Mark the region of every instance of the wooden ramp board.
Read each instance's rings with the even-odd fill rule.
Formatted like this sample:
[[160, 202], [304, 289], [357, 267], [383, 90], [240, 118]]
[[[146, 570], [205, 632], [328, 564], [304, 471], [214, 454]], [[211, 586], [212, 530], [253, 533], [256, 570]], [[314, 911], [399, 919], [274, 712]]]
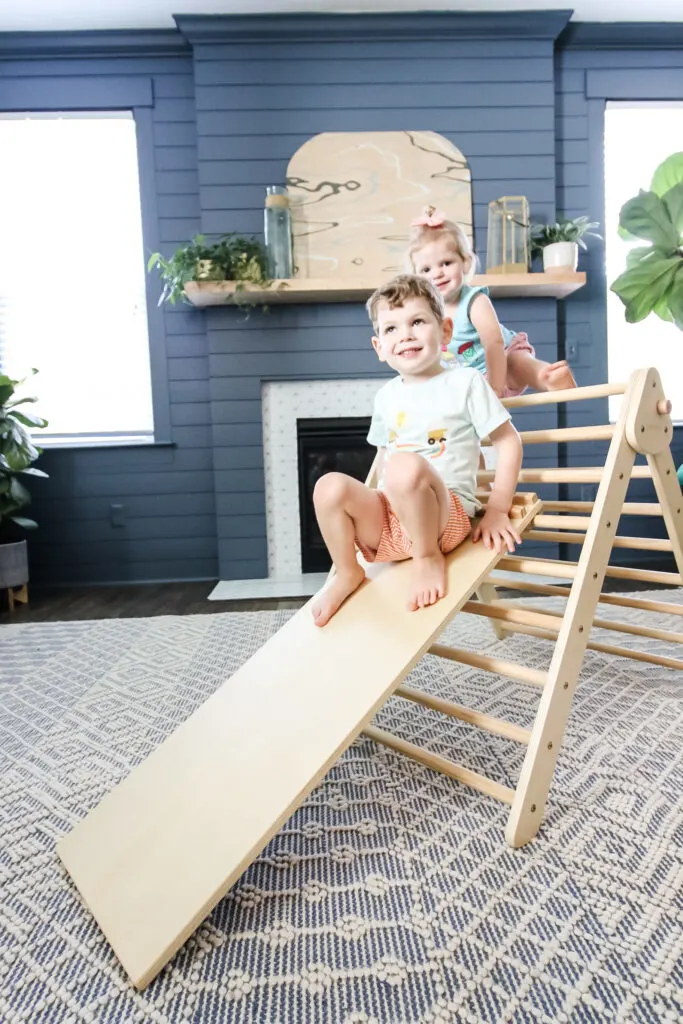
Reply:
[[[315, 628], [308, 603], [58, 844], [57, 852], [133, 983], [141, 989], [152, 980], [302, 802], [415, 665], [448, 622], [502, 557], [467, 539], [448, 559], [448, 595], [435, 605], [410, 614], [405, 607], [410, 562], [370, 570], [373, 578], [362, 585], [324, 629]], [[522, 530], [541, 508], [536, 500], [515, 523]]]

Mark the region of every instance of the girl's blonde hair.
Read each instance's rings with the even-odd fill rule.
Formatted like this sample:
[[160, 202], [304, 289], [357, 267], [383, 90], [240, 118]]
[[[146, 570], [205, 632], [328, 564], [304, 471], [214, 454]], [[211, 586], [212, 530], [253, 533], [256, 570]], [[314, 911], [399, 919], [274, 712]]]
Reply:
[[453, 244], [457, 255], [464, 265], [464, 277], [467, 282], [477, 271], [477, 257], [472, 248], [465, 232], [459, 224], [447, 219], [432, 206], [426, 206], [423, 211], [423, 215], [414, 222], [412, 226], [407, 254], [409, 271], [415, 272], [414, 255], [427, 245], [444, 237], [448, 238]]

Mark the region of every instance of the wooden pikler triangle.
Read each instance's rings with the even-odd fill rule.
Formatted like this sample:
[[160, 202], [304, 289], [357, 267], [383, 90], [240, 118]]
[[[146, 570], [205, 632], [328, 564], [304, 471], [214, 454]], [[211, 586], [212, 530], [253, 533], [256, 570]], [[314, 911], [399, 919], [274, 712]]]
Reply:
[[[133, 983], [141, 989], [152, 980], [361, 732], [511, 806], [505, 837], [513, 847], [530, 841], [539, 829], [573, 694], [587, 645], [628, 657], [657, 658], [627, 649], [592, 643], [589, 638], [597, 601], [620, 596], [600, 594], [604, 573], [639, 573], [638, 578], [680, 583], [683, 564], [681, 497], [669, 448], [672, 428], [659, 376], [653, 369], [635, 373], [627, 385], [610, 385], [509, 400], [510, 407], [625, 394], [617, 425], [533, 431], [522, 436], [526, 444], [612, 439], [604, 468], [521, 470], [521, 483], [592, 479], [600, 484], [590, 517], [564, 516], [583, 503], [542, 502], [527, 492], [515, 497], [517, 525], [531, 539], [582, 544], [577, 564], [496, 554], [468, 540], [448, 557], [448, 596], [434, 606], [410, 614], [405, 607], [409, 562], [377, 569], [323, 630], [314, 627], [309, 606], [305, 606], [59, 843], [57, 852]], [[394, 694], [527, 745], [527, 752], [515, 790], [370, 725], [373, 715]], [[426, 652], [513, 678], [542, 691], [535, 723], [530, 730], [402, 685], [409, 672]], [[607, 568], [629, 482], [637, 470], [651, 475], [660, 502], [647, 512], [664, 516], [679, 574]], [[554, 654], [547, 673], [498, 658], [447, 647], [433, 642], [458, 611], [489, 616], [499, 635], [523, 631], [555, 642]], [[519, 581], [519, 589], [567, 596], [565, 615], [542, 613], [496, 599], [495, 566], [516, 572], [572, 578], [571, 590]], [[642, 635], [683, 642], [682, 635], [629, 626]], [[622, 603], [657, 606], [680, 614], [681, 607], [623, 597]], [[647, 467], [634, 467], [636, 452], [647, 454]], [[664, 657], [656, 663], [682, 668], [683, 662]], [[632, 538], [636, 546], [657, 542]]]

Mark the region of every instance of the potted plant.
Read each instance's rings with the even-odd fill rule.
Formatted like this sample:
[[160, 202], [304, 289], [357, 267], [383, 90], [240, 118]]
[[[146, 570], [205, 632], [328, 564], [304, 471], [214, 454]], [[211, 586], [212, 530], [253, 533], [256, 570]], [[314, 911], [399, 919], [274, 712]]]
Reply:
[[159, 271], [164, 287], [159, 300], [159, 305], [166, 301], [174, 304], [179, 299], [187, 301], [184, 289], [186, 284], [191, 281], [229, 280], [243, 283], [248, 282], [268, 286], [266, 250], [256, 238], [224, 233], [216, 242], [208, 243], [201, 233], [167, 259], [160, 253], [153, 253], [148, 262], [148, 272], [156, 267]]
[[29, 476], [47, 477], [46, 473], [32, 465], [39, 457], [42, 450], [34, 445], [28, 428], [42, 428], [47, 426], [47, 421], [26, 411], [21, 411], [19, 407], [37, 401], [34, 397], [15, 397], [17, 390], [23, 383], [0, 373], [0, 590], [9, 590], [25, 585], [28, 581], [28, 564], [26, 542], [21, 536], [21, 530], [35, 528], [38, 523], [17, 513], [31, 502], [31, 496], [20, 477]]
[[620, 212], [619, 233], [626, 240], [642, 240], [650, 244], [632, 248], [626, 255], [626, 268], [610, 286], [624, 304], [626, 321], [632, 323], [641, 321], [653, 312], [683, 330], [683, 151], [669, 156], [655, 171], [649, 191], [640, 190], [638, 195], [625, 203]]
[[596, 222], [591, 222], [586, 215], [572, 219], [564, 219], [552, 224], [532, 224], [530, 231], [532, 255], [543, 253], [543, 270], [548, 273], [576, 270], [578, 262], [578, 245], [586, 249], [585, 236], [601, 238], [594, 230], [600, 225]]

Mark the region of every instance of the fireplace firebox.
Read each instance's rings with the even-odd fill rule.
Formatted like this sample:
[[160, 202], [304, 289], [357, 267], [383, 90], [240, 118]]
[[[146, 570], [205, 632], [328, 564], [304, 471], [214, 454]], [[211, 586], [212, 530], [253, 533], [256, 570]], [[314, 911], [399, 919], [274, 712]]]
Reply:
[[367, 438], [370, 422], [370, 417], [297, 419], [297, 437], [302, 573], [319, 573], [330, 569], [331, 562], [317, 524], [313, 503], [313, 491], [318, 478], [331, 471], [344, 473], [360, 480], [366, 479], [377, 449], [368, 444]]

